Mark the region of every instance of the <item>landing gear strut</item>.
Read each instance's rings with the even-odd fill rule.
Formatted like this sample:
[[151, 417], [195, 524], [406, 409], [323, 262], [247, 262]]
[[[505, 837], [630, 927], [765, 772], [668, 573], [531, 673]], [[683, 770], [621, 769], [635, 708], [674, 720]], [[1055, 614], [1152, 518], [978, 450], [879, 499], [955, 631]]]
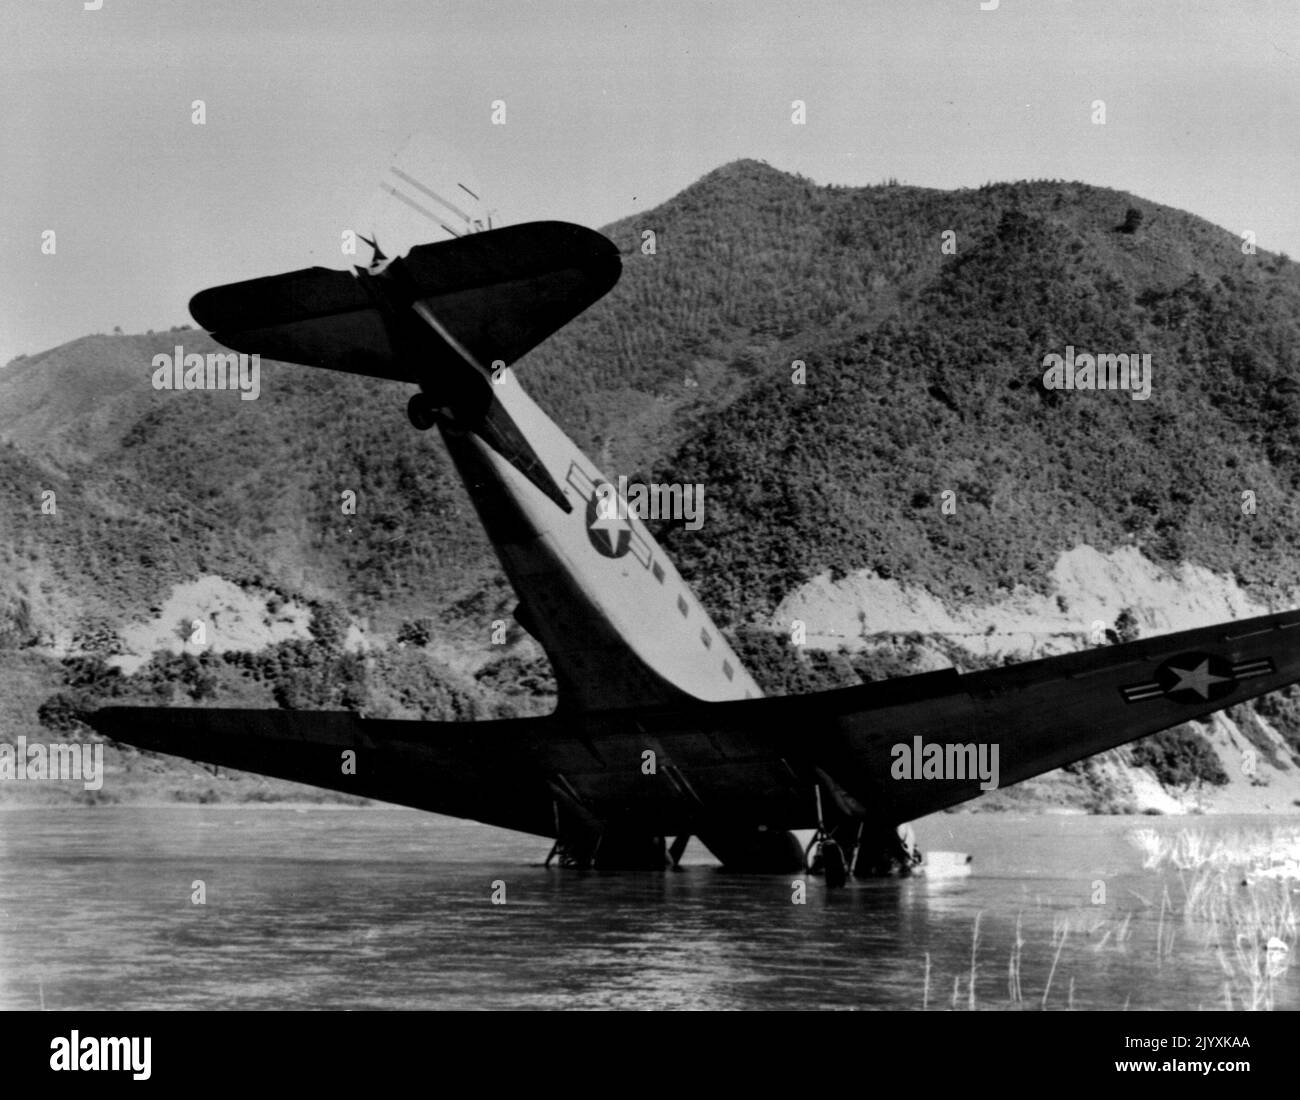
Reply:
[[917, 872], [923, 860], [910, 824], [895, 826], [856, 817], [846, 817], [841, 810], [835, 824], [829, 825], [823, 807], [823, 792], [820, 783], [814, 790], [818, 819], [818, 826], [804, 853], [806, 872], [813, 875], [824, 874], [827, 887], [835, 888], [846, 884], [850, 871], [855, 879], [910, 875]]
[[[814, 788], [818, 817], [818, 827], [804, 854], [805, 873], [823, 873], [828, 888], [837, 888], [845, 885], [856, 839], [856, 823], [852, 823], [852, 835], [847, 855], [835, 838], [834, 830], [827, 830], [824, 820], [820, 784]], [[816, 855], [809, 861], [815, 849]]]
[[870, 827], [864, 826], [853, 870], [854, 877], [859, 879], [888, 876], [907, 876], [913, 874], [922, 863], [923, 856], [916, 844], [910, 823], [895, 827], [888, 826]]

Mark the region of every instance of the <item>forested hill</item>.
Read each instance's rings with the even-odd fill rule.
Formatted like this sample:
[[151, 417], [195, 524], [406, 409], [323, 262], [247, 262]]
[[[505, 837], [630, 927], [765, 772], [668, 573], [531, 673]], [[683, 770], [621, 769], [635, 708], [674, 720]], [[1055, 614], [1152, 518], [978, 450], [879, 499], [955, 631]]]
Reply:
[[[812, 299], [833, 304], [823, 319], [761, 353], [742, 354], [731, 370], [761, 368], [742, 395], [700, 421], [660, 468], [709, 486], [711, 531], [677, 531], [667, 543], [713, 605], [738, 622], [824, 568], [839, 573], [866, 568], [924, 585], [942, 598], [966, 599], [1041, 581], [1061, 551], [1081, 541], [1103, 549], [1131, 542], [1160, 562], [1196, 561], [1255, 585], [1296, 585], [1300, 424], [1299, 298], [1296, 266], [1279, 257], [1242, 254], [1240, 238], [1178, 211], [1080, 185], [1034, 183], [947, 194], [889, 187], [864, 191], [808, 191], [802, 208], [807, 234], [832, 256], [825, 268], [789, 280], [819, 287]], [[1082, 351], [1151, 355], [1152, 396], [1049, 390], [1042, 385], [1044, 356], [1069, 346]], [[852, 238], [876, 260], [854, 282], [835, 244]], [[938, 247], [945, 228], [954, 231], [957, 255], [945, 258]], [[807, 362], [807, 385], [791, 385], [790, 361]], [[940, 494], [955, 491], [956, 514], [940, 517]], [[1256, 515], [1242, 514], [1245, 490], [1255, 493]], [[800, 232], [792, 206], [788, 232]]]
[[[707, 518], [698, 532], [663, 524], [663, 544], [726, 628], [766, 629], [777, 603], [812, 577], [869, 572], [923, 587], [946, 602], [988, 601], [1019, 586], [1040, 590], [1059, 555], [1082, 542], [1103, 551], [1132, 545], [1157, 563], [1195, 562], [1271, 594], [1300, 585], [1300, 333], [1300, 270], [1280, 255], [1243, 250], [1241, 233], [1129, 194], [1081, 184], [1038, 180], [950, 192], [903, 186], [823, 187], [751, 160], [720, 167], [660, 207], [606, 228], [623, 253], [624, 274], [613, 292], [518, 364], [518, 377], [610, 475], [704, 483]], [[0, 369], [0, 645], [30, 654], [95, 622], [100, 634], [155, 613], [175, 584], [209, 574], [336, 608], [386, 647], [406, 624], [428, 619], [416, 634], [468, 677], [494, 659], [485, 625], [515, 605], [437, 439], [406, 424], [404, 386], [263, 362], [260, 398], [151, 390], [154, 353], [211, 350], [207, 335], [189, 330], [82, 339]], [[1151, 396], [1045, 389], [1043, 357], [1076, 351], [1151, 355]], [[470, 685], [488, 710], [505, 675]], [[41, 515], [41, 490], [56, 489], [58, 516]], [[357, 492], [357, 514], [340, 512], [340, 492]], [[1254, 493], [1255, 514], [1242, 512], [1244, 491]]]
[[[1115, 191], [1039, 181], [948, 193], [911, 187], [826, 188], [748, 160], [720, 168], [657, 209], [607, 228], [624, 253], [624, 276], [613, 292], [523, 361], [518, 373], [560, 423], [611, 472], [704, 482], [710, 511], [701, 531], [670, 533], [670, 549], [724, 617], [738, 623], [820, 569], [876, 568], [923, 582], [942, 595], [1035, 581], [1044, 564], [1079, 538], [1107, 545], [1132, 536], [1161, 559], [1193, 558], [1261, 583], [1292, 580], [1300, 391], [1296, 377], [1300, 281], [1296, 266], [1270, 254], [1243, 255], [1240, 238], [1190, 215]], [[90, 505], [149, 526], [185, 506], [218, 544], [238, 535], [276, 579], [342, 600], [355, 612], [437, 611], [480, 590], [493, 567], [466, 500], [434, 438], [415, 435], [402, 417], [403, 387], [279, 364], [264, 364], [260, 399], [152, 391], [150, 360], [156, 351], [211, 349], [205, 333], [86, 338], [0, 370], [0, 436], [44, 468], [73, 477]], [[1042, 358], [1071, 344], [1080, 350], [1151, 353], [1152, 398], [1044, 391]], [[27, 522], [18, 503], [33, 499], [30, 481], [9, 479], [11, 535], [27, 557], [68, 559], [41, 552], [53, 525]], [[119, 588], [117, 574], [74, 550], [64, 569], [87, 598]], [[194, 536], [168, 533], [180, 571], [196, 568]], [[958, 492], [957, 522], [935, 525], [938, 493]], [[129, 526], [112, 556], [128, 560], [149, 538]], [[345, 524], [335, 504], [343, 487], [356, 490], [363, 505]], [[1250, 488], [1262, 503], [1248, 527], [1241, 522], [1240, 490]], [[122, 610], [138, 611], [153, 595], [130, 590]], [[807, 363], [807, 385], [791, 385], [792, 361]], [[655, 253], [643, 252], [644, 230], [655, 230]], [[1122, 229], [1131, 207], [1141, 218], [1134, 232]]]

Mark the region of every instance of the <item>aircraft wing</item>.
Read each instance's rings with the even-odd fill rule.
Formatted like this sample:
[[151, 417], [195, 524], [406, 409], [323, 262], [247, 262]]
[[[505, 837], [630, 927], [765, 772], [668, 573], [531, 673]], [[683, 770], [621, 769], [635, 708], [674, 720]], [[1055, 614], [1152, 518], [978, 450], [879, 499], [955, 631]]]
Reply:
[[459, 817], [471, 818], [507, 828], [544, 835], [555, 819], [550, 798], [533, 762], [541, 730], [536, 724], [525, 721], [439, 722], [367, 719], [345, 711], [322, 712], [211, 708], [109, 707], [86, 718], [102, 735], [137, 747]]
[[[483, 722], [427, 722], [366, 719], [345, 712], [109, 707], [86, 719], [103, 735], [129, 744], [551, 837], [560, 810], [597, 828], [612, 823], [658, 836], [697, 831], [713, 819], [777, 828], [807, 828], [817, 825], [814, 786], [819, 783], [850, 812], [889, 824], [903, 823], [983, 794], [980, 776], [923, 778], [895, 778], [896, 746], [967, 745], [998, 747], [997, 784], [1005, 786], [1300, 681], [1300, 612], [1291, 611], [969, 674], [948, 670], [808, 695]], [[653, 773], [644, 768], [647, 748], [656, 754]], [[345, 755], [355, 753], [349, 773]]]
[[[980, 779], [893, 778], [891, 772], [902, 756], [893, 747], [935, 744], [984, 744], [998, 747], [999, 785], [1005, 787], [1072, 762], [1300, 681], [1300, 612], [1294, 611], [1150, 638], [966, 675], [933, 673], [924, 697], [890, 701], [885, 693], [873, 704], [874, 684], [825, 694], [821, 698], [836, 710], [837, 731], [818, 754], [818, 766], [866, 806], [887, 806], [890, 823], [902, 823], [981, 795]], [[908, 684], [905, 679], [880, 685], [880, 690]]]

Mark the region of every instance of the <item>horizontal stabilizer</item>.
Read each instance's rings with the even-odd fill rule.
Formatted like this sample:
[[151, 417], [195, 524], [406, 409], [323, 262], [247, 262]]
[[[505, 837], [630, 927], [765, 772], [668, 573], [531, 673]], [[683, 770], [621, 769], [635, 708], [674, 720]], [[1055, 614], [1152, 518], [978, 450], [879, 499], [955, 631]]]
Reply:
[[359, 280], [349, 273], [317, 267], [213, 288], [200, 292], [190, 301], [190, 313], [223, 344], [238, 351], [260, 354], [265, 358], [403, 381], [417, 381], [411, 372], [396, 365], [383, 317]]
[[[401, 261], [403, 293], [426, 305], [446, 331], [480, 363], [490, 367], [495, 361], [511, 364], [606, 293], [618, 279], [622, 264], [614, 244], [597, 232], [563, 222], [535, 222], [415, 247]], [[207, 289], [194, 296], [189, 305], [195, 320], [225, 346], [267, 358], [414, 383], [424, 381], [441, 364], [411, 361], [381, 289], [388, 285], [383, 274], [349, 273], [317, 267]]]

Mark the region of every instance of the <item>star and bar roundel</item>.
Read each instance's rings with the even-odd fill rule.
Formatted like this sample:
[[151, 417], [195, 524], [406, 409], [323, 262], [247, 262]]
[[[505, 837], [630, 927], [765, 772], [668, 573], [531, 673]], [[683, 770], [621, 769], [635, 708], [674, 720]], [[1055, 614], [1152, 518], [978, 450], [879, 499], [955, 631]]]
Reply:
[[598, 553], [611, 558], [621, 558], [630, 548], [633, 532], [626, 519], [618, 517], [615, 510], [611, 505], [612, 497], [603, 501], [597, 492], [588, 500], [586, 510], [586, 522], [589, 540]]
[[585, 517], [588, 537], [593, 548], [602, 556], [618, 559], [631, 552], [638, 562], [648, 569], [651, 558], [650, 547], [634, 530], [626, 517], [620, 516], [612, 493], [602, 495], [599, 490], [606, 482], [592, 480], [576, 463], [572, 463], [566, 480], [587, 500]]
[[1238, 686], [1240, 681], [1270, 674], [1276, 671], [1273, 662], [1267, 657], [1234, 662], [1213, 654], [1191, 652], [1167, 659], [1157, 667], [1151, 680], [1122, 687], [1120, 691], [1127, 702], [1133, 703], [1163, 696], [1176, 703], [1192, 704], [1212, 702], [1231, 694]]

